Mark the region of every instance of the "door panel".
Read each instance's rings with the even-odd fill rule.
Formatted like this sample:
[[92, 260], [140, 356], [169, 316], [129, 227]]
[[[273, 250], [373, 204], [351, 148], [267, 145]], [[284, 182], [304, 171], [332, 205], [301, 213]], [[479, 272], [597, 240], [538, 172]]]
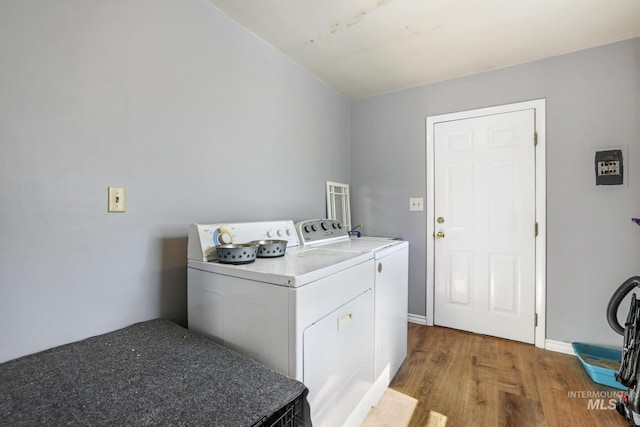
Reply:
[[435, 236], [434, 270], [435, 291], [434, 324], [532, 343], [534, 339], [535, 283], [535, 160], [534, 136], [535, 111], [531, 109], [439, 123], [435, 124], [434, 154], [435, 174], [434, 207], [435, 217], [441, 219], [434, 224]]
[[515, 229], [516, 221], [516, 205], [515, 182], [516, 176], [515, 165], [513, 164], [492, 165], [491, 169], [490, 198], [489, 209], [490, 231], [506, 231]]
[[469, 164], [452, 165], [448, 170], [448, 188], [450, 189], [448, 210], [450, 218], [450, 225], [453, 229], [462, 230], [467, 230], [471, 228], [473, 223], [473, 212], [474, 214], [472, 193], [465, 190], [473, 187], [473, 166]]
[[489, 262], [490, 310], [506, 313], [514, 313], [518, 305], [519, 285], [520, 280], [519, 263], [519, 257], [513, 255], [491, 254]]
[[470, 301], [470, 293], [472, 281], [471, 275], [472, 271], [472, 254], [469, 252], [461, 252], [451, 251], [449, 256], [450, 264], [450, 277], [449, 302], [464, 305], [469, 305]]

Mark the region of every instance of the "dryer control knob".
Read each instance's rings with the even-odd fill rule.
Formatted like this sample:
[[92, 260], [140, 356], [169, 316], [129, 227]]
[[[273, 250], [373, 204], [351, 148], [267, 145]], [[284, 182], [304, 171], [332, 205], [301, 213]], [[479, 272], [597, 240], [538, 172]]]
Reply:
[[229, 244], [232, 242], [232, 238], [230, 234], [226, 233], [220, 233], [218, 237], [218, 240], [220, 244]]
[[267, 237], [272, 238], [274, 236], [274, 232], [272, 230], [268, 230], [266, 234], [267, 234]]

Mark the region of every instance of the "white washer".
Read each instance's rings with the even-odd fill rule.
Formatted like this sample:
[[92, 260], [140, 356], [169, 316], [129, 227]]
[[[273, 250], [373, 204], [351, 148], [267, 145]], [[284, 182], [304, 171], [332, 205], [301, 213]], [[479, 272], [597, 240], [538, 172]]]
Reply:
[[[188, 314], [189, 328], [203, 334], [284, 374], [301, 381], [308, 387], [312, 421], [316, 426], [359, 425], [379, 396], [373, 393], [374, 383], [374, 256], [372, 252], [324, 247], [300, 246], [292, 221], [191, 225], [189, 232], [188, 257]], [[222, 243], [243, 243], [271, 238], [284, 237], [288, 242], [286, 254], [278, 258], [260, 258], [252, 263], [240, 265], [222, 264], [215, 259], [215, 246]], [[350, 239], [343, 229], [330, 237], [333, 241]]]
[[[295, 227], [302, 245], [338, 250], [369, 252], [373, 254], [375, 262], [374, 313], [374, 341], [375, 345], [374, 360], [374, 377], [379, 381], [385, 381], [385, 388], [397, 372], [407, 355], [408, 299], [408, 257], [409, 245], [407, 241], [384, 237], [352, 237], [348, 239], [335, 238], [333, 230], [341, 230], [340, 222], [333, 220], [318, 219], [298, 222]], [[313, 229], [324, 232], [324, 239], [319, 239]]]

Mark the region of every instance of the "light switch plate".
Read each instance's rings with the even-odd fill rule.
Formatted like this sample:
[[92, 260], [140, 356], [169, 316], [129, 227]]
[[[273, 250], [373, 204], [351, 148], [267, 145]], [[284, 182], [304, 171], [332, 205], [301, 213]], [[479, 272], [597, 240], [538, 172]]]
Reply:
[[410, 203], [409, 210], [412, 211], [424, 211], [423, 198], [410, 198]]
[[108, 212], [125, 212], [126, 208], [126, 193], [124, 187], [108, 187]]

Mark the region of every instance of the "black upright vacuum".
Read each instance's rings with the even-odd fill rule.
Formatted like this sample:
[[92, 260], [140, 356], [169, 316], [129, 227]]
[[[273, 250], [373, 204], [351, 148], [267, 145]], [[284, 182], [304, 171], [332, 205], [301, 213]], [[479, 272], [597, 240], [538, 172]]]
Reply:
[[615, 375], [616, 380], [628, 389], [621, 396], [616, 405], [616, 410], [628, 420], [631, 427], [640, 427], [640, 352], [640, 302], [634, 293], [631, 298], [631, 303], [624, 327], [619, 324], [617, 317], [618, 308], [627, 294], [637, 287], [640, 288], [640, 276], [633, 276], [625, 281], [612, 295], [607, 308], [607, 320], [613, 330], [623, 336], [622, 356], [620, 369]]

